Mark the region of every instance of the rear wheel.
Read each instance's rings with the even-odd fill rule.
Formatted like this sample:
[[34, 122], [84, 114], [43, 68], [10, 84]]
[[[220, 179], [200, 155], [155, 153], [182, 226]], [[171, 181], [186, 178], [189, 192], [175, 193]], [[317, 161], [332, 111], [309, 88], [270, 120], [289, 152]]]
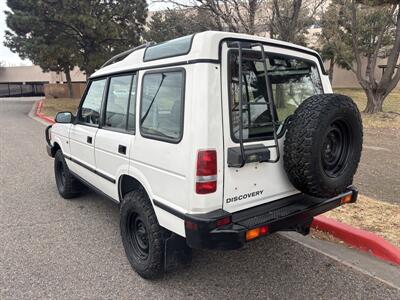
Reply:
[[120, 229], [122, 240], [127, 257], [134, 270], [142, 277], [148, 279], [153, 279], [161, 276], [164, 272], [164, 254], [165, 240], [169, 233], [166, 229], [162, 228], [158, 223], [154, 210], [146, 193], [142, 188], [128, 193], [124, 197], [120, 209]]
[[360, 114], [355, 104], [349, 97], [335, 94], [314, 95], [304, 101], [296, 110], [289, 124], [284, 144], [284, 167], [292, 184], [299, 190], [307, 194], [318, 197], [331, 197], [345, 191], [348, 186], [352, 184], [353, 177], [357, 169], [361, 154], [362, 146], [362, 126]]
[[83, 188], [82, 184], [72, 175], [65, 161], [62, 151], [58, 150], [55, 155], [54, 162], [54, 168], [56, 184], [60, 195], [66, 199], [70, 199], [75, 197], [79, 195]]

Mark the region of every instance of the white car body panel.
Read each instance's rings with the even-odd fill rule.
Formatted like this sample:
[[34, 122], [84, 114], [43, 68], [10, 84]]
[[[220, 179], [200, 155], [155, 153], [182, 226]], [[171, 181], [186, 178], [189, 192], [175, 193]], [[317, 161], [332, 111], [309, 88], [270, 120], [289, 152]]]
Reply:
[[[105, 129], [98, 129], [95, 139], [95, 149], [96, 171], [97, 171], [105, 175], [115, 182], [102, 178], [102, 189], [103, 192], [117, 201], [119, 201], [118, 194], [118, 190], [116, 188], [119, 177], [123, 174], [128, 174], [129, 170], [129, 159], [130, 147], [133, 145], [134, 135], [114, 131]], [[118, 153], [119, 145], [126, 147], [126, 154]]]
[[[269, 43], [263, 48], [267, 52], [278, 53], [307, 59], [316, 62], [325, 94], [333, 92], [328, 77], [322, 74], [320, 63], [314, 55], [315, 51], [302, 47], [279, 41], [246, 35], [220, 32], [203, 32], [195, 35], [189, 54], [147, 62], [143, 62], [144, 49], [137, 50], [121, 61], [105, 67], [93, 74], [92, 78], [131, 71], [136, 73], [138, 77], [136, 95], [136, 134], [77, 124], [54, 124], [51, 131], [51, 144], [58, 143], [65, 155], [71, 158], [66, 160], [71, 171], [110, 197], [117, 202], [121, 200], [119, 196], [120, 179], [124, 175], [130, 176], [142, 184], [153, 204], [157, 202], [172, 209], [182, 215], [187, 214], [205, 213], [219, 209], [234, 212], [299, 193], [290, 183], [284, 170], [282, 158], [278, 163], [250, 163], [241, 168], [228, 168], [227, 163], [227, 148], [240, 145], [231, 140], [229, 117], [227, 63], [227, 45], [221, 41], [227, 38], [248, 39]], [[139, 119], [142, 79], [148, 68], [152, 71], [181, 68], [185, 69], [184, 125], [182, 138], [177, 144], [143, 137], [140, 132]], [[198, 150], [217, 150], [217, 190], [213, 194], [200, 195], [195, 193], [196, 175], [196, 162]], [[153, 205], [160, 225], [180, 235], [185, 237], [184, 220], [159, 206]], [[117, 153], [119, 144], [126, 146], [126, 154]], [[228, 201], [233, 198], [245, 194], [249, 196], [239, 201]], [[282, 155], [284, 136], [278, 140]], [[274, 142], [270, 140], [260, 142], [268, 146]], [[87, 143], [87, 136], [92, 136], [92, 144]], [[192, 60], [205, 60], [198, 63], [188, 63]], [[271, 149], [271, 158], [276, 156], [275, 150]], [[165, 66], [174, 63], [179, 65], [172, 67]], [[253, 193], [259, 191], [263, 193]]]

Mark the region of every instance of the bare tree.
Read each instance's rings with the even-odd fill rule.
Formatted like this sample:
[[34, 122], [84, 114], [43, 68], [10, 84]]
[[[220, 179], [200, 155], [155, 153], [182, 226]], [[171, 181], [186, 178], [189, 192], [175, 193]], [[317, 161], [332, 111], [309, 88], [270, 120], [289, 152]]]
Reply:
[[337, 29], [341, 27], [341, 17], [337, 7], [333, 1], [324, 9], [322, 9], [318, 17], [321, 30], [313, 35], [318, 39], [314, 46], [321, 55], [323, 60], [329, 62], [329, 67], [328, 71], [330, 82], [333, 83], [333, 76], [335, 65], [339, 65], [342, 69], [351, 70], [346, 62], [347, 61], [352, 61], [352, 56], [353, 56], [351, 48], [347, 47], [346, 43], [343, 41], [341, 32]]
[[286, 41], [301, 44], [306, 44], [306, 39], [305, 35], [309, 27], [315, 23], [318, 10], [327, 1], [325, 0], [272, 0], [272, 5], [270, 11], [269, 25], [270, 29], [270, 36], [273, 38], [277, 38]]
[[178, 0], [158, 0], [157, 2], [172, 4], [179, 8], [188, 8], [206, 11], [214, 18], [214, 22], [216, 23], [219, 30], [225, 30], [233, 32], [241, 32], [251, 34], [255, 34], [256, 26], [256, 14], [267, 0], [190, 0], [183, 3]]
[[[359, 4], [354, 0], [349, 3], [349, 12], [350, 16], [349, 33], [351, 37], [351, 45], [354, 55], [356, 65], [351, 67], [357, 78], [367, 97], [367, 105], [364, 111], [366, 113], [374, 113], [382, 111], [384, 101], [391, 91], [396, 87], [400, 80], [399, 55], [400, 57], [400, 10], [398, 1], [385, 1], [380, 1], [377, 8], [369, 8], [373, 14], [381, 18], [374, 17], [375, 24], [370, 24], [371, 28], [365, 29], [365, 21], [368, 16], [368, 12], [360, 16]], [[386, 66], [380, 80], [376, 71], [379, 57], [387, 57]], [[374, 5], [373, 1], [362, 1], [367, 4]], [[366, 61], [361, 58], [366, 57]]]

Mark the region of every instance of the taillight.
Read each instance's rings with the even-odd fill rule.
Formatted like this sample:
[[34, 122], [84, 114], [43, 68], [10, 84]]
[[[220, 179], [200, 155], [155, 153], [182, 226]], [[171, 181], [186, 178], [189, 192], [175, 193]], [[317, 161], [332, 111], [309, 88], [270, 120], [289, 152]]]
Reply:
[[265, 225], [263, 226], [248, 230], [246, 233], [246, 239], [247, 241], [252, 240], [259, 237], [267, 234], [269, 230], [269, 229], [268, 225]]
[[221, 219], [218, 219], [216, 222], [216, 226], [219, 227], [221, 227], [227, 225], [231, 223], [231, 218], [232, 217], [228, 216]]
[[352, 201], [352, 194], [348, 194], [350, 195], [347, 195], [341, 198], [341, 204], [343, 204], [348, 203]]
[[198, 152], [197, 160], [196, 181], [196, 193], [201, 194], [206, 194], [215, 192], [217, 188], [217, 155], [215, 150], [204, 150]]

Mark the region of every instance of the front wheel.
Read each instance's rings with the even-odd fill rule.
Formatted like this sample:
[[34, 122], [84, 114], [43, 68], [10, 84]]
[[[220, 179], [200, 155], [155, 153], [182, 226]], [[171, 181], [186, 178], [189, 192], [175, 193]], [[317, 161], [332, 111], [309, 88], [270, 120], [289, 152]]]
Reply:
[[82, 185], [71, 173], [65, 161], [62, 151], [58, 150], [55, 155], [54, 160], [54, 168], [56, 184], [60, 195], [66, 199], [70, 199], [78, 196], [82, 189]]
[[153, 208], [147, 195], [144, 190], [140, 189], [127, 193], [124, 197], [120, 209], [120, 227], [121, 237], [128, 260], [135, 271], [141, 276], [146, 279], [152, 279], [160, 277], [164, 272], [164, 254], [165, 240], [169, 232], [159, 225]]

